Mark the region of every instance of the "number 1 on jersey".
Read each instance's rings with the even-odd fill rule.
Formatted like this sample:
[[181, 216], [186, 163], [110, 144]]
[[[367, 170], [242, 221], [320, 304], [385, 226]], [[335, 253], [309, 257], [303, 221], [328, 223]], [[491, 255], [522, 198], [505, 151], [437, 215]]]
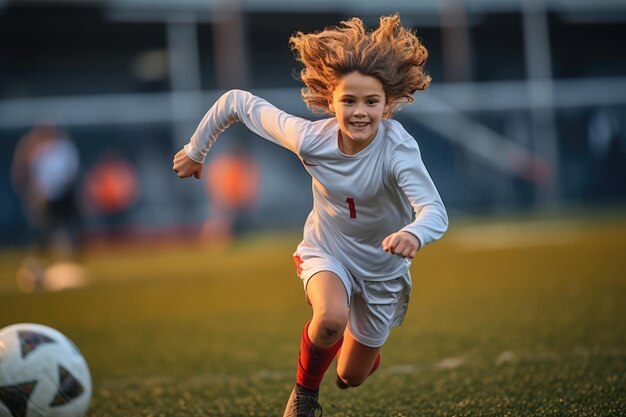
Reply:
[[354, 198], [348, 197], [346, 200], [348, 204], [350, 214], [350, 218], [356, 218], [356, 211], [355, 202]]

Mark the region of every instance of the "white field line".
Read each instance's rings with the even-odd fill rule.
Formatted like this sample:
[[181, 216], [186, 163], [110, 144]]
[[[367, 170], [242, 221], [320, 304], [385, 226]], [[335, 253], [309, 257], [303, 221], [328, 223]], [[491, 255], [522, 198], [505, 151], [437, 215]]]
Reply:
[[466, 359], [459, 357], [453, 357], [444, 359], [443, 360], [436, 364], [436, 368], [441, 369], [450, 370], [458, 368], [462, 366], [466, 361]]
[[[171, 376], [127, 377], [108, 378], [97, 382], [96, 388], [99, 395], [106, 397], [111, 394], [111, 390], [143, 390], [147, 388], [159, 390], [177, 387], [191, 388], [212, 385], [237, 384], [245, 382], [280, 381], [290, 382], [294, 378], [295, 370], [274, 370], [262, 369], [250, 375], [220, 374], [204, 373], [184, 380], [179, 377]], [[465, 367], [479, 365], [479, 360], [471, 360], [464, 357], [448, 357], [432, 363], [414, 363], [400, 364], [384, 367], [379, 370], [380, 374], [401, 375], [409, 375], [431, 370], [446, 372]], [[496, 366], [503, 366], [528, 363], [551, 363], [560, 361], [562, 354], [552, 351], [505, 350], [494, 357], [492, 363]], [[582, 346], [574, 346], [571, 352], [564, 354], [586, 358], [593, 357], [626, 358], [626, 348], [604, 348], [597, 346], [590, 347]], [[334, 370], [330, 369], [327, 374], [332, 376]]]
[[550, 223], [539, 222], [535, 223], [515, 223], [493, 224], [473, 226], [463, 226], [453, 230], [445, 239], [466, 251], [502, 250], [529, 247], [561, 246], [580, 243], [585, 237], [585, 232], [578, 223]]
[[496, 358], [495, 363], [498, 366], [509, 363], [513, 362], [516, 358], [515, 354], [511, 351], [504, 351]]

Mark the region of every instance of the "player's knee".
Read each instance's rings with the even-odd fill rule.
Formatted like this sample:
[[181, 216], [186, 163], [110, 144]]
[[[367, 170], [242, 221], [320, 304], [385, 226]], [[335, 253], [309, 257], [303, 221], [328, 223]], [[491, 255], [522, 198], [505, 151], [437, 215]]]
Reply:
[[340, 314], [334, 313], [336, 314], [322, 314], [317, 321], [318, 333], [320, 337], [326, 340], [332, 340], [339, 339], [343, 333], [347, 324], [348, 319], [347, 315]]
[[330, 338], [338, 338], [343, 334], [345, 327], [347, 323], [340, 318], [326, 318], [321, 321], [320, 328], [321, 332], [325, 337]]
[[351, 387], [358, 387], [364, 382], [368, 375], [363, 376], [353, 372], [347, 371], [338, 372], [338, 377], [347, 385]]

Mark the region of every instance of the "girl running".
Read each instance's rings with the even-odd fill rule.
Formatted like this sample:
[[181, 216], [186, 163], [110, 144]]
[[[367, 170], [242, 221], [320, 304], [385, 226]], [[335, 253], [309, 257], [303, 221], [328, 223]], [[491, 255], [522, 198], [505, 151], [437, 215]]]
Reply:
[[379, 366], [381, 349], [393, 327], [401, 324], [407, 309], [411, 287], [409, 269], [412, 259], [422, 247], [440, 238], [447, 228], [447, 214], [438, 192], [422, 161], [416, 140], [392, 116], [402, 103], [412, 103], [414, 92], [427, 89], [432, 79], [423, 70], [429, 53], [412, 31], [402, 27], [399, 15], [381, 17], [377, 30], [368, 30], [357, 17], [317, 33], [294, 33], [289, 44], [303, 66], [300, 77], [304, 85], [301, 96], [311, 110], [332, 115], [324, 120], [311, 121], [291, 115], [246, 91], [234, 90], [225, 93], [207, 112], [187, 145], [175, 155], [173, 169], [182, 178], [193, 176], [200, 178], [207, 153], [219, 134], [234, 122], [242, 122], [256, 134], [295, 153], [312, 179], [313, 207], [305, 223], [303, 237], [294, 254], [298, 276], [302, 280], [307, 301], [312, 309], [312, 318], [303, 327], [295, 383], [284, 413], [284, 417], [310, 417], [322, 412], [318, 400], [320, 384], [333, 359], [337, 358], [336, 385], [342, 389], [361, 385]]

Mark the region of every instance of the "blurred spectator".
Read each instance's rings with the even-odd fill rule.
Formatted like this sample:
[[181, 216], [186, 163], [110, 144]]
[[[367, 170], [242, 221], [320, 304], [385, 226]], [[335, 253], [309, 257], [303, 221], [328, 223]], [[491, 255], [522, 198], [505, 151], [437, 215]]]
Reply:
[[128, 213], [138, 194], [138, 183], [136, 170], [124, 155], [112, 152], [105, 156], [88, 171], [85, 186], [85, 191], [89, 210], [97, 215], [104, 222], [105, 234], [110, 236], [118, 233], [125, 227]]
[[250, 226], [250, 222], [257, 206], [259, 182], [259, 167], [254, 157], [246, 152], [242, 145], [235, 143], [226, 151], [218, 155], [207, 164], [205, 178], [205, 185], [209, 200], [210, 214], [203, 231], [203, 237], [207, 242], [227, 244], [235, 236], [245, 232]]
[[618, 116], [608, 109], [599, 109], [593, 114], [588, 123], [587, 136], [589, 149], [593, 158], [593, 177], [591, 186], [596, 198], [601, 198], [611, 202], [623, 202], [626, 195], [626, 147], [621, 136], [621, 128]]
[[18, 274], [18, 280], [22, 289], [29, 290], [45, 286], [45, 273], [49, 263], [56, 261], [76, 259], [79, 251], [82, 237], [82, 221], [76, 198], [76, 190], [80, 161], [78, 150], [67, 134], [52, 124], [39, 124], [21, 138], [16, 147], [12, 167], [12, 183], [22, 202], [25, 214], [37, 243], [37, 256], [26, 259]]

